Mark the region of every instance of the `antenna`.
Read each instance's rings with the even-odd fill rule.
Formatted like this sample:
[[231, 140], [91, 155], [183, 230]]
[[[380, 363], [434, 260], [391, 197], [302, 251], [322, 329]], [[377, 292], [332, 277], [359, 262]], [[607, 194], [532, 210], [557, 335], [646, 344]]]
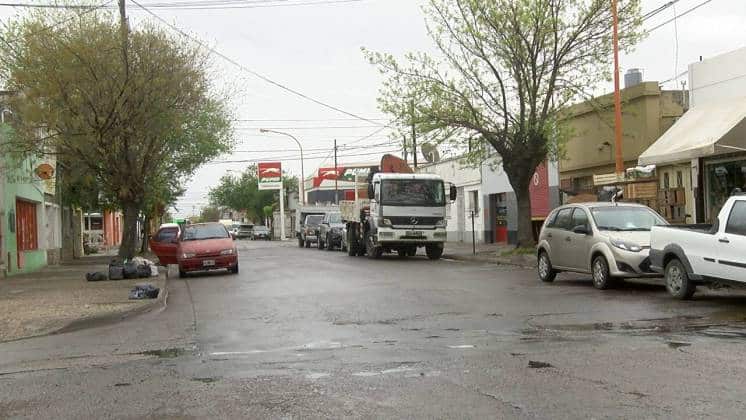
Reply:
[[423, 156], [428, 163], [435, 163], [440, 160], [440, 156], [436, 146], [430, 143], [423, 143], [420, 148]]

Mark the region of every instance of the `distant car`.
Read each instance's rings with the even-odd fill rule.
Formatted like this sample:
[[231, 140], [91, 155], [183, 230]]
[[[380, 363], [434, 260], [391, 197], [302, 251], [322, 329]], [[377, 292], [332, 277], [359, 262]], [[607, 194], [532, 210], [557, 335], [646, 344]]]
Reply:
[[262, 225], [253, 226], [251, 238], [253, 240], [270, 240], [270, 230], [265, 226]]
[[345, 231], [345, 225], [342, 221], [341, 212], [332, 212], [325, 215], [319, 227], [318, 249], [326, 249], [330, 251], [334, 250], [334, 248], [342, 248], [342, 241]]
[[149, 247], [158, 258], [161, 265], [176, 264], [177, 262], [177, 257], [178, 240], [180, 233], [180, 226], [175, 223], [167, 223], [161, 225], [158, 230], [149, 240]]
[[176, 255], [180, 276], [185, 276], [188, 272], [225, 269], [234, 274], [238, 274], [239, 268], [237, 250], [234, 242], [226, 227], [219, 223], [201, 223], [185, 226], [181, 232]]
[[301, 232], [299, 240], [299, 245], [305, 246], [306, 248], [310, 248], [311, 244], [317, 243], [318, 239], [319, 226], [322, 221], [324, 217], [323, 213], [318, 215], [307, 215], [301, 228]]
[[244, 239], [251, 238], [252, 236], [252, 231], [254, 226], [251, 224], [240, 224], [236, 230], [234, 234], [234, 237], [238, 239]]
[[593, 279], [593, 285], [599, 289], [605, 289], [611, 286], [617, 278], [657, 277], [661, 275], [652, 270], [649, 255], [652, 226], [668, 225], [663, 218], [650, 208], [639, 204], [599, 202], [561, 206], [550, 214], [541, 230], [537, 251], [539, 279], [545, 282], [552, 282], [558, 272], [567, 271], [590, 273]]

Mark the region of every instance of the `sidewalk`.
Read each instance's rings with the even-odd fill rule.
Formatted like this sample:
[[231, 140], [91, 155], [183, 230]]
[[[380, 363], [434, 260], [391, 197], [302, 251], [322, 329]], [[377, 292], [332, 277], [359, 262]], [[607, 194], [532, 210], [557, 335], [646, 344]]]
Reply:
[[[109, 255], [84, 257], [69, 264], [49, 267], [37, 272], [0, 279], [0, 342], [9, 341], [79, 328], [98, 323], [117, 320], [133, 314], [145, 311], [155, 306], [164, 304], [166, 296], [166, 275], [164, 271], [157, 277], [112, 281], [88, 282], [85, 278], [86, 272], [101, 271], [108, 271]], [[161, 289], [158, 299], [136, 300], [128, 300], [129, 291], [138, 283], [149, 283]]]
[[476, 256], [473, 252], [473, 247], [471, 243], [451, 242], [445, 243], [444, 258], [449, 258], [457, 260], [471, 261], [518, 266], [526, 268], [536, 268], [536, 257], [534, 253], [526, 254], [514, 254], [515, 246], [503, 244], [482, 244], [478, 243], [476, 246]]

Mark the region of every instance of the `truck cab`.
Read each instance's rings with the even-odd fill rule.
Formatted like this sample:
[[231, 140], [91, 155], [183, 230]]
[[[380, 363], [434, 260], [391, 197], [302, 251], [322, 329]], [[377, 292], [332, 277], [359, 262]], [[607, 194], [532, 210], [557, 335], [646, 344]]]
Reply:
[[348, 222], [347, 230], [348, 240], [348, 254], [353, 255], [367, 254], [371, 258], [379, 258], [383, 253], [396, 251], [400, 257], [413, 256], [419, 247], [424, 247], [429, 259], [439, 259], [443, 252], [443, 245], [447, 237], [446, 205], [455, 198], [455, 188], [450, 188], [447, 195], [445, 184], [440, 176], [429, 174], [395, 173], [376, 173], [370, 179], [368, 195], [370, 199], [366, 212], [364, 208], [359, 221]]
[[713, 226], [687, 225], [660, 227], [654, 227], [651, 232], [651, 268], [664, 273], [667, 289], [675, 298], [688, 299], [693, 295], [696, 285], [717, 282], [746, 284], [746, 195], [740, 192], [730, 197], [723, 206]]

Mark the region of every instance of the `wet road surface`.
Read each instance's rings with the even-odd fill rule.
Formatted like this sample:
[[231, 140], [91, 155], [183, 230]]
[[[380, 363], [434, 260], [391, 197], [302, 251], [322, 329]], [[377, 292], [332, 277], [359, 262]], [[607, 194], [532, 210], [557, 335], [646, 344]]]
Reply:
[[415, 418], [690, 418], [694, 417], [741, 418], [746, 408], [746, 351], [746, 292], [737, 290], [700, 291], [691, 302], [673, 301], [656, 282], [629, 282], [614, 290], [596, 291], [587, 276], [563, 274], [552, 284], [540, 284], [533, 272], [509, 267], [443, 260], [434, 262], [421, 256], [406, 260], [391, 257], [376, 261], [284, 244], [246, 241], [240, 243], [240, 275], [219, 274], [169, 280], [168, 307], [119, 323], [69, 333], [0, 344], [0, 417], [23, 418]]

